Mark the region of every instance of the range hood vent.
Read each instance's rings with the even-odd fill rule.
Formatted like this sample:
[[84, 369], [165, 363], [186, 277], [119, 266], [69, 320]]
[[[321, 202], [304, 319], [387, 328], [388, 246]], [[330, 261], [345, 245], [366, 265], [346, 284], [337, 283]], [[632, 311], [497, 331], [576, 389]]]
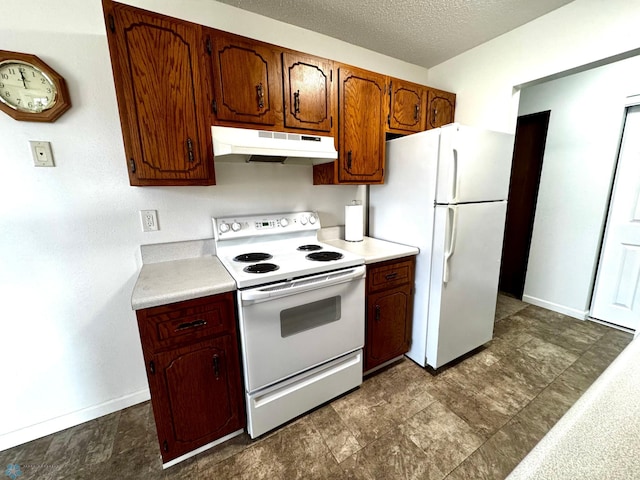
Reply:
[[248, 162], [255, 162], [310, 164], [330, 163], [338, 157], [333, 137], [265, 131], [227, 127], [212, 126], [213, 148], [216, 160], [233, 161], [239, 158]]

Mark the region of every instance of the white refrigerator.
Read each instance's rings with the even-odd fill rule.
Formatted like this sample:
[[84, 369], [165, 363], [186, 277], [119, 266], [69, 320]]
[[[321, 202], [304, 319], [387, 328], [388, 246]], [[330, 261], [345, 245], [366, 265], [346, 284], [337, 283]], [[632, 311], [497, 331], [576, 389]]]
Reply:
[[493, 330], [514, 136], [510, 134], [479, 129], [458, 124], [451, 124], [443, 127], [387, 141], [385, 184], [369, 188], [369, 236], [418, 247], [420, 251], [417, 257], [411, 347], [407, 355], [418, 364], [436, 369], [488, 342], [493, 336]]

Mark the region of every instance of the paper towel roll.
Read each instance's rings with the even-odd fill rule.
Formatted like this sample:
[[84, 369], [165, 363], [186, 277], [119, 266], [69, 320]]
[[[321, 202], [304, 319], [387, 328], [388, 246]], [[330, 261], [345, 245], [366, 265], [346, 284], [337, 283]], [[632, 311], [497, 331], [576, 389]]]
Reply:
[[363, 240], [363, 207], [361, 203], [354, 201], [352, 205], [345, 206], [345, 241], [358, 242]]

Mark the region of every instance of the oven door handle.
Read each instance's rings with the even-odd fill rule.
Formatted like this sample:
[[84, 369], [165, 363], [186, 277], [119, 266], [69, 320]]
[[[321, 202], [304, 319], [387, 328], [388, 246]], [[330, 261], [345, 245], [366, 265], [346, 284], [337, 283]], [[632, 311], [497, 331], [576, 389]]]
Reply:
[[264, 301], [270, 300], [308, 291], [331, 286], [351, 281], [360, 278], [365, 277], [366, 267], [363, 265], [348, 269], [336, 272], [331, 272], [315, 276], [247, 290], [241, 291], [240, 296], [243, 305], [247, 305]]

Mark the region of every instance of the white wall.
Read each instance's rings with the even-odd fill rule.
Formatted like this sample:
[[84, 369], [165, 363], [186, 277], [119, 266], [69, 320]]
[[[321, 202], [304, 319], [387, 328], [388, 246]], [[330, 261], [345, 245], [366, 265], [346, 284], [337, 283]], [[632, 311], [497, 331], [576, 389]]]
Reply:
[[[606, 85], [607, 80], [600, 77], [593, 86], [600, 91], [596, 94], [585, 94], [581, 100], [562, 102], [558, 95], [547, 100], [557, 107], [563, 106], [564, 112], [552, 112], [551, 123], [554, 130], [547, 143], [551, 156], [545, 163], [533, 236], [525, 290], [527, 300], [584, 319], [590, 298], [590, 291], [605, 211], [615, 152], [612, 142], [620, 131], [620, 97], [628, 93]], [[636, 27], [640, 14], [640, 2], [621, 0], [577, 0], [523, 26], [430, 69], [428, 83], [457, 93], [456, 122], [514, 132], [520, 96], [519, 85], [537, 83], [541, 79], [610, 57], [634, 51], [640, 47], [640, 30]], [[587, 131], [559, 126], [563, 117], [573, 112]], [[594, 145], [595, 133], [601, 125], [603, 142]], [[534, 106], [529, 104], [523, 111], [543, 110], [542, 102]], [[589, 148], [580, 147], [585, 137], [590, 137]], [[546, 87], [541, 87], [538, 92], [553, 96]], [[579, 158], [586, 149], [588, 158]]]
[[608, 207], [608, 200], [624, 118], [626, 97], [640, 92], [640, 57], [636, 57], [523, 89], [520, 96], [519, 115], [551, 110], [530, 254], [524, 291], [524, 300], [581, 318], [587, 316], [598, 260], [600, 241]]
[[491, 41], [483, 44], [429, 70], [428, 84], [446, 89], [457, 93], [456, 121], [513, 133], [518, 109], [518, 93], [513, 87], [625, 52], [640, 48], [640, 30], [637, 24], [640, 17], [640, 2], [625, 0], [576, 0], [571, 3]]
[[[100, 0], [66, 0], [64, 8], [47, 0], [32, 0], [27, 10], [22, 0], [3, 0], [3, 11], [12, 13], [0, 16], [0, 44], [4, 50], [35, 53], [67, 79], [73, 107], [52, 125], [17, 121], [0, 114], [0, 293], [2, 340], [0, 355], [5, 389], [0, 402], [0, 450], [147, 399], [148, 392], [134, 312], [130, 309], [130, 297], [141, 263], [139, 249], [140, 245], [212, 237], [211, 216], [302, 209], [318, 209], [323, 226], [343, 224], [343, 205], [364, 193], [361, 186], [312, 186], [312, 167], [256, 164], [220, 164], [216, 166], [218, 185], [209, 187], [129, 187]], [[415, 81], [424, 83], [428, 71], [375, 53], [208, 0], [135, 2], [162, 12]], [[34, 168], [27, 140], [51, 141], [56, 168]], [[141, 233], [139, 209], [158, 209], [160, 232]]]

